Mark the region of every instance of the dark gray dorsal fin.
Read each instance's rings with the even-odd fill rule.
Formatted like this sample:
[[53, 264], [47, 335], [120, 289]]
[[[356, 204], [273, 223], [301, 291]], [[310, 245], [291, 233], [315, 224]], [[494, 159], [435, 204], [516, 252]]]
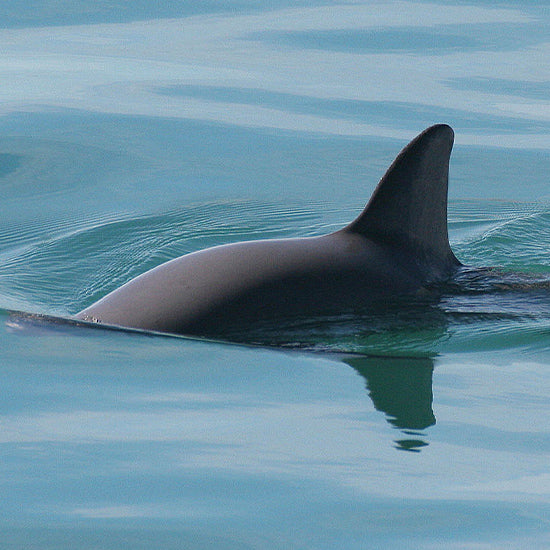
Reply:
[[361, 234], [375, 241], [399, 248], [405, 252], [415, 255], [419, 263], [430, 263], [436, 270], [447, 269], [459, 263], [449, 246], [447, 224], [447, 203], [449, 162], [454, 138], [454, 131], [448, 125], [437, 125], [429, 128], [419, 135], [403, 149], [379, 183], [366, 207], [359, 217], [343, 230]]

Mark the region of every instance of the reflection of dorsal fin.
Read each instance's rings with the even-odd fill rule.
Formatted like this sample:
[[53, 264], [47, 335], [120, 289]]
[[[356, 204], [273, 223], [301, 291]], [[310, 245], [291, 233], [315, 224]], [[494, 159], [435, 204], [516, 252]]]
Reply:
[[384, 412], [389, 418], [389, 422], [399, 428], [410, 430], [422, 430], [436, 423], [432, 407], [433, 398], [432, 389], [432, 381], [434, 366], [433, 360], [429, 357], [408, 358], [404, 357], [361, 357], [357, 356], [344, 360], [366, 379], [369, 394], [376, 409]]
[[447, 195], [449, 162], [454, 136], [453, 130], [448, 125], [436, 125], [425, 130], [403, 149], [379, 183], [366, 207], [359, 217], [343, 230], [361, 234], [375, 241], [395, 247], [415, 256], [418, 262], [427, 263], [437, 270], [450, 268], [459, 264], [449, 245], [447, 225]]

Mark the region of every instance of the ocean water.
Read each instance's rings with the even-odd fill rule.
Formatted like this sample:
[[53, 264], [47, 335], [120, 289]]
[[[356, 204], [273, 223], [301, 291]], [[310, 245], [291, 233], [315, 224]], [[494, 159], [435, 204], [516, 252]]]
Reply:
[[[393, 2], [183, 1], [151, 2], [20, 0], [0, 9], [0, 548], [5, 549], [316, 549], [411, 548], [509, 549], [550, 547], [550, 16], [544, 2]], [[499, 271], [465, 270], [435, 303], [396, 303], [374, 316], [318, 320], [292, 327], [262, 328], [229, 343], [64, 325], [11, 314], [12, 310], [56, 316], [71, 315], [138, 274], [169, 259], [209, 246], [249, 239], [318, 235], [344, 226], [362, 210], [376, 184], [399, 150], [426, 126], [448, 122], [457, 133], [450, 168], [449, 233], [454, 252], [466, 266], [499, 266]]]

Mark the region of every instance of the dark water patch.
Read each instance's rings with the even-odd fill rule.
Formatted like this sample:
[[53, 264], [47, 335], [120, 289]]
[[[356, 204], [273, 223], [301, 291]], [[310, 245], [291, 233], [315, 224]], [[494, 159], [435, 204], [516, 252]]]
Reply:
[[360, 54], [375, 53], [387, 53], [430, 55], [441, 55], [474, 51], [513, 51], [521, 48], [532, 47], [545, 42], [548, 30], [544, 23], [534, 20], [528, 23], [484, 23], [465, 25], [444, 25], [419, 27], [379, 28], [301, 31], [267, 31], [253, 34], [248, 38], [299, 49], [310, 49]]
[[520, 119], [503, 113], [498, 116], [481, 113], [474, 113], [463, 109], [394, 101], [375, 101], [323, 98], [313, 96], [270, 91], [258, 88], [244, 88], [213, 86], [179, 85], [155, 89], [155, 93], [178, 97], [188, 97], [224, 103], [259, 105], [294, 113], [315, 115], [332, 118], [343, 118], [371, 124], [387, 125], [389, 120], [399, 121], [401, 125], [405, 124], [413, 132], [423, 126], [428, 126], [436, 122], [443, 121], [450, 122], [459, 134], [461, 130], [474, 130], [478, 133], [485, 134], [496, 131], [503, 133], [543, 134], [550, 127], [549, 123], [539, 120]]
[[[16, 28], [39, 27], [109, 23], [124, 23], [142, 20], [189, 17], [190, 16], [215, 14], [230, 15], [268, 10], [287, 6], [304, 5], [309, 6], [313, 2], [281, 0], [269, 0], [259, 3], [253, 0], [165, 0], [153, 3], [148, 0], [96, 0], [92, 2], [85, 0], [10, 0], [0, 10], [1, 15], [0, 28]], [[315, 1], [315, 5], [322, 5], [328, 2]]]
[[0, 153], [0, 178], [3, 178], [10, 174], [14, 172], [19, 168], [21, 164], [23, 159], [23, 155], [17, 155], [2, 153]]
[[550, 93], [550, 81], [539, 80], [535, 81], [491, 78], [474, 77], [470, 78], [458, 78], [447, 80], [447, 84], [454, 89], [466, 91], [474, 91], [502, 95], [516, 96], [518, 97], [546, 101]]
[[459, 34], [445, 33], [411, 27], [394, 29], [356, 29], [334, 30], [296, 31], [266, 31], [252, 35], [250, 39], [261, 40], [280, 45], [285, 45], [301, 49], [310, 49], [334, 51], [350, 53], [409, 53], [418, 52], [423, 54], [462, 51], [479, 47], [480, 41]]

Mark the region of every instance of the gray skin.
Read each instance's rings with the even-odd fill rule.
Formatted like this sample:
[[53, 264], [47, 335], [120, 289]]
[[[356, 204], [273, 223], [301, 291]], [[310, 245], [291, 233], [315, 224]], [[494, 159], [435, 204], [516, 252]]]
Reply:
[[437, 125], [427, 129], [403, 149], [378, 185], [365, 209], [357, 219], [341, 230], [319, 237], [244, 242], [210, 248], [183, 256], [163, 264], [135, 278], [77, 314], [78, 319], [119, 326], [171, 333], [220, 337], [228, 329], [252, 327], [259, 322], [279, 322], [285, 319], [353, 312], [387, 296], [418, 293], [427, 285], [450, 279], [460, 266], [449, 245], [447, 227], [447, 194], [449, 161], [454, 135], [450, 126]]

